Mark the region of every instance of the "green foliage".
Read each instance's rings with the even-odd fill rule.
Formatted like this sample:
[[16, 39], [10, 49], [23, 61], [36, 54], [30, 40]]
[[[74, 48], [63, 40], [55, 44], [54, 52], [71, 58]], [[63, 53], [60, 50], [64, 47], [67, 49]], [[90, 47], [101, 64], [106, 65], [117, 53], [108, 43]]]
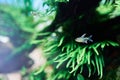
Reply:
[[61, 80], [62, 79], [69, 80], [70, 76], [70, 73], [65, 70], [61, 70], [61, 71], [56, 72], [51, 75], [52, 76], [47, 79], [48, 80]]
[[[57, 23], [49, 26], [47, 27], [50, 28], [48, 31], [39, 33], [38, 37], [44, 37], [44, 39], [40, 40], [33, 41], [33, 43], [40, 43], [42, 46], [45, 54], [48, 60], [49, 62], [50, 60], [52, 66], [55, 67], [55, 68], [52, 74], [50, 75], [53, 76], [47, 79], [50, 80], [70, 80], [72, 76], [73, 80], [84, 80], [85, 77], [83, 75], [84, 71], [86, 68], [87, 66], [88, 78], [89, 78], [93, 75], [98, 75], [100, 79], [103, 77], [103, 71], [105, 64], [104, 60], [104, 56], [105, 52], [104, 52], [106, 48], [111, 46], [114, 47], [118, 47], [120, 46], [116, 39], [115, 38], [119, 33], [119, 31], [117, 35], [117, 32], [116, 31], [112, 31], [114, 32], [116, 33], [113, 38], [112, 36], [111, 38], [111, 34], [108, 32], [113, 30], [107, 25], [106, 25], [104, 21], [101, 21], [100, 25], [102, 24], [103, 25], [102, 27], [100, 26], [98, 25], [102, 14], [102, 18], [104, 17], [106, 21], [112, 18], [107, 16], [113, 13], [114, 11], [115, 6], [114, 8], [113, 0], [107, 1], [109, 0], [101, 0], [101, 2], [98, 7], [95, 8], [95, 10], [92, 10], [93, 8], [89, 10], [88, 9], [88, 13], [78, 14], [77, 16], [73, 14], [68, 12], [70, 14], [66, 15], [67, 12], [64, 13], [64, 9], [61, 9], [64, 7], [59, 6], [63, 16], [59, 15], [60, 11], [58, 10], [57, 9], [58, 13], [56, 14], [56, 18], [54, 22], [52, 23]], [[75, 41], [75, 38], [85, 32], [91, 35], [92, 33], [94, 38], [93, 42], [85, 44], [83, 43], [79, 43]], [[56, 1], [50, 0], [48, 0], [44, 3], [48, 5], [49, 4], [51, 8], [55, 10], [55, 6], [57, 6]], [[92, 24], [91, 22], [91, 15], [89, 14], [95, 14], [93, 13], [97, 11], [99, 13], [93, 16], [95, 16], [95, 21], [94, 19]], [[38, 72], [39, 73], [43, 72], [45, 68], [41, 68]], [[66, 20], [61, 21], [58, 20], [62, 18]], [[62, 31], [57, 30], [61, 27], [62, 27]], [[100, 17], [98, 18], [99, 20], [97, 21], [96, 22], [96, 17]], [[78, 8], [78, 6], [79, 5], [75, 6], [75, 7], [75, 11], [77, 6]], [[108, 29], [104, 30], [104, 27], [106, 28]], [[54, 31], [49, 31], [52, 29]], [[67, 76], [68, 74], [68, 77], [65, 77], [65, 75]], [[110, 26], [112, 26], [113, 25], [108, 25]], [[119, 29], [118, 31], [120, 30], [120, 28], [117, 29]], [[58, 1], [61, 2], [60, 0]], [[72, 7], [73, 8], [74, 10], [74, 7]], [[80, 17], [79, 19], [77, 18]], [[66, 17], [67, 15], [67, 19]]]
[[99, 7], [96, 9], [99, 13], [99, 14], [104, 15], [111, 13], [114, 9], [114, 5], [111, 3], [103, 4], [101, 3]]
[[[103, 76], [103, 67], [105, 66], [104, 61], [103, 53], [105, 48], [105, 47], [110, 46], [115, 46], [113, 47], [119, 46], [119, 44], [115, 42], [111, 41], [105, 41], [99, 42], [89, 45], [83, 45], [71, 40], [72, 41], [64, 42], [66, 41], [65, 39], [67, 38], [63, 37], [62, 37], [59, 39], [55, 37], [49, 37], [42, 40], [41, 41], [41, 42], [44, 46], [44, 52], [47, 54], [45, 54], [49, 59], [50, 57], [51, 62], [53, 62], [53, 65], [55, 61], [57, 63], [56, 68], [58, 69], [62, 66], [64, 65], [66, 69], [69, 69], [69, 74], [74, 74], [74, 76], [78, 74], [79, 71], [79, 74], [82, 74], [84, 67], [85, 66], [89, 67], [88, 68], [88, 73], [89, 73], [88, 77], [89, 77], [97, 72], [99, 77], [102, 78]], [[57, 77], [59, 79], [60, 76], [56, 75], [56, 73], [54, 77], [56, 79], [50, 79], [52, 80], [56, 80]], [[61, 74], [61, 77], [64, 77], [60, 71], [60, 73], [58, 72], [59, 75]], [[64, 78], [66, 80], [70, 80], [65, 78]], [[52, 57], [52, 61], [51, 59]]]
[[[62, 79], [62, 80], [69, 80], [69, 79], [71, 75], [70, 74], [67, 70], [60, 70], [59, 72], [58, 70], [54, 69], [54, 72], [52, 72], [51, 74], [49, 74], [49, 77], [47, 77], [44, 75], [44, 77], [42, 76], [42, 78], [38, 78], [38, 80], [41, 80], [42, 79], [43, 80], [44, 78], [47, 78], [45, 80], [61, 80]], [[33, 77], [34, 79], [33, 80], [37, 80], [34, 78], [34, 76], [39, 76], [40, 75], [40, 76], [43, 75], [44, 70], [36, 74], [36, 72]], [[45, 74], [46, 74], [46, 73]]]
[[96, 9], [97, 12], [101, 15], [109, 15], [111, 19], [112, 18], [113, 18], [120, 15], [120, 1], [118, 0], [109, 0], [111, 1], [107, 0], [106, 1], [105, 3], [105, 0], [102, 0], [99, 5]]
[[[48, 73], [45, 72], [46, 66], [47, 67], [53, 64], [53, 61], [48, 61], [47, 64], [43, 65], [39, 70], [34, 72], [34, 76], [38, 76], [44, 72], [46, 73], [45, 74], [48, 74], [49, 76], [44, 75], [46, 76], [43, 77], [47, 79], [44, 80], [62, 80], [60, 79], [64, 80], [65, 78], [65, 80], [69, 80], [70, 76], [71, 76], [69, 72], [65, 69], [60, 70], [60, 71], [54, 68], [52, 69], [54, 70], [50, 73], [52, 74]], [[37, 79], [32, 79], [35, 80]], [[42, 77], [42, 79], [43, 79], [43, 78]]]
[[[61, 65], [65, 62], [67, 61], [66, 68], [71, 68], [71, 69], [70, 73], [74, 73], [74, 74], [78, 71], [79, 67], [81, 69], [80, 72], [81, 74], [83, 69], [84, 64], [87, 65], [89, 71], [89, 75], [88, 75], [90, 78], [91, 73], [95, 73], [90, 71], [93, 71], [91, 70], [91, 66], [94, 66], [94, 71], [96, 71], [97, 69], [98, 74], [100, 77], [101, 79], [103, 75], [103, 72], [104, 60], [102, 54], [102, 53], [105, 47], [108, 46], [118, 46], [120, 45], [116, 43], [111, 41], [107, 41], [101, 42], [86, 46], [78, 44], [73, 41], [70, 42], [66, 44], [63, 44], [63, 45], [60, 51], [61, 51], [61, 54], [57, 55], [57, 56], [54, 60], [59, 64], [55, 67], [57, 68], [61, 67], [59, 66]], [[45, 50], [46, 53], [47, 51], [50, 55], [51, 52], [51, 56], [54, 52], [55, 54], [55, 48], [57, 52], [57, 46], [59, 49], [64, 41], [64, 37], [63, 36], [60, 40], [58, 45], [52, 42], [52, 41], [47, 44], [47, 43], [43, 45], [46, 45], [47, 47]]]
[[115, 0], [115, 6], [114, 4], [115, 8], [112, 14], [111, 15], [113, 18], [117, 16], [120, 16], [120, 0]]
[[77, 76], [77, 80], [84, 80], [84, 77], [82, 75], [78, 74]]
[[38, 75], [34, 75], [33, 71], [32, 73], [30, 73], [28, 77], [29, 77], [29, 80], [46, 80], [45, 77], [46, 73], [44, 72], [39, 73]]
[[19, 26], [21, 29], [22, 30], [26, 32], [32, 33], [33, 31], [34, 33], [34, 26], [33, 17], [31, 16], [27, 17], [24, 15], [25, 14], [20, 11], [23, 9], [16, 7], [11, 6], [7, 5], [9, 6], [4, 5], [0, 5], [0, 9], [3, 9], [4, 7], [4, 11], [5, 11], [11, 14], [12, 16], [15, 20], [17, 25], [19, 25]]

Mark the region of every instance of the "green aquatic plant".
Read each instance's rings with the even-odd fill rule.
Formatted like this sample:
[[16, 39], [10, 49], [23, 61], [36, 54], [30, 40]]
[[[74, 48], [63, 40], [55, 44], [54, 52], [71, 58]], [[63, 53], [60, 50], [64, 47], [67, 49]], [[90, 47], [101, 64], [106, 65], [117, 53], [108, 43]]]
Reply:
[[[53, 67], [53, 73], [51, 74], [52, 78], [48, 78], [48, 79], [55, 80], [68, 80], [72, 79], [73, 80], [77, 80], [92, 79], [92, 76], [96, 76], [97, 75], [99, 77], [95, 77], [95, 80], [102, 79], [104, 74], [104, 70], [106, 66], [106, 61], [105, 63], [106, 56], [105, 56], [107, 48], [110, 47], [117, 48], [115, 47], [120, 47], [118, 40], [119, 42], [119, 40], [115, 38], [120, 34], [120, 29], [118, 21], [120, 17], [118, 16], [113, 17], [115, 18], [111, 18], [112, 13], [114, 13], [116, 8], [113, 0], [97, 0], [96, 2], [92, 2], [89, 4], [86, 2], [78, 0], [77, 1], [71, 0], [67, 1], [69, 2], [64, 2], [58, 1], [60, 2], [54, 2], [56, 1], [51, 2], [50, 6], [54, 6], [54, 10], [56, 10], [56, 16], [53, 22], [50, 26], [48, 26], [41, 31], [38, 36], [37, 40], [34, 40], [33, 43], [37, 43], [41, 44], [44, 51], [45, 55], [50, 62]], [[45, 67], [45, 65], [43, 69], [39, 71], [37, 71], [38, 74], [44, 71]], [[79, 35], [83, 35], [80, 38]], [[46, 1], [49, 3], [50, 0]], [[67, 76], [68, 74], [68, 77], [64, 77]], [[88, 8], [85, 7], [87, 6]]]
[[91, 68], [92, 66], [94, 67], [94, 71], [97, 71], [98, 75], [98, 77], [99, 75], [101, 79], [103, 75], [103, 73], [104, 61], [102, 53], [105, 47], [110, 46], [118, 46], [120, 45], [116, 43], [111, 41], [103, 41], [105, 42], [101, 42], [86, 46], [82, 46], [81, 44], [81, 46], [75, 43], [69, 42], [71, 43], [69, 43], [64, 46], [63, 46], [62, 50], [63, 52], [65, 48], [65, 53], [63, 53], [59, 55], [55, 58], [55, 62], [58, 62], [58, 65], [56, 66], [57, 68], [63, 63], [66, 61], [68, 61], [66, 65], [66, 68], [72, 68], [70, 72], [70, 73], [74, 73], [78, 71], [79, 67], [80, 68], [80, 72], [81, 74], [84, 67], [84, 64], [87, 65], [89, 72], [89, 76], [88, 74], [89, 78], [92, 72], [93, 73]]
[[[57, 63], [56, 67], [58, 70], [60, 66], [61, 67], [64, 63], [65, 68], [68, 69], [69, 69], [68, 72], [75, 75], [79, 73], [82, 74], [84, 67], [85, 64], [88, 68], [88, 74], [89, 72], [88, 77], [90, 77], [93, 73], [94, 75], [97, 71], [98, 76], [101, 78], [103, 77], [103, 67], [105, 66], [104, 62], [104, 58], [103, 54], [104, 48], [108, 46], [112, 46], [116, 47], [120, 45], [119, 44], [115, 42], [111, 41], [107, 41], [99, 42], [89, 45], [82, 45], [74, 41], [71, 41], [64, 43], [65, 39], [65, 37], [62, 37], [58, 40], [55, 39], [57, 38], [48, 38], [43, 41], [42, 40], [42, 44], [44, 44], [44, 51], [48, 57], [49, 58], [51, 59], [54, 56], [54, 60], [53, 58], [52, 61], [56, 63]], [[56, 56], [53, 55], [58, 55]], [[91, 68], [94, 67], [93, 69]], [[54, 78], [53, 80], [55, 80]]]

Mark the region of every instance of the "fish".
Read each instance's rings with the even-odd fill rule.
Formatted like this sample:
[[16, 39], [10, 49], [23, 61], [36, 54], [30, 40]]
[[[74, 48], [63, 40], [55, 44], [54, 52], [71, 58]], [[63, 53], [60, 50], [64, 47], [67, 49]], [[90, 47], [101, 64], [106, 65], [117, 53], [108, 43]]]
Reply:
[[87, 44], [89, 40], [89, 42], [93, 42], [92, 38], [91, 40], [92, 36], [93, 35], [91, 35], [87, 37], [86, 36], [85, 38], [86, 34], [85, 32], [83, 35], [75, 39], [76, 42], [82, 43], [86, 43]]

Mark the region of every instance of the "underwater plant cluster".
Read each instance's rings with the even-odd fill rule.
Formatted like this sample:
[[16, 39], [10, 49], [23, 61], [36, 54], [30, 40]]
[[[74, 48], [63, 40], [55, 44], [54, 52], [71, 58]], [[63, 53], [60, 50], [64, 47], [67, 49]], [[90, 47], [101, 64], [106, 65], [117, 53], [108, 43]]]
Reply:
[[[48, 76], [50, 77], [43, 76], [47, 79], [44, 80], [94, 80], [99, 80], [97, 79], [104, 80], [110, 80], [112, 79], [116, 80], [116, 77], [111, 77], [109, 73], [110, 69], [113, 70], [118, 68], [119, 66], [118, 61], [119, 63], [120, 43], [120, 1], [118, 0], [94, 0], [90, 1], [86, 0], [46, 0], [43, 5], [47, 5], [51, 7], [47, 10], [51, 12], [51, 11], [56, 12], [55, 18], [51, 24], [43, 29], [42, 31], [37, 34], [41, 34], [36, 38], [40, 41], [39, 42], [43, 48], [45, 56], [47, 57], [48, 61], [42, 68], [36, 72], [34, 76], [36, 76], [41, 75], [46, 67], [46, 66], [51, 65], [53, 68], [53, 72]], [[116, 62], [113, 64], [114, 59]]]

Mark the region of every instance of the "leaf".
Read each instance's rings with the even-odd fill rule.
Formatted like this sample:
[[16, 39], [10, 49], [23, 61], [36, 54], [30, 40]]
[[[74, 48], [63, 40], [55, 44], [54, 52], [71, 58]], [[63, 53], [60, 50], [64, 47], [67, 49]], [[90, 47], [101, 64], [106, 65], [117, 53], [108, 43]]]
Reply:
[[66, 50], [67, 54], [70, 50], [71, 46], [69, 45], [68, 45]]
[[96, 48], [97, 48], [102, 44], [98, 43], [96, 44]]
[[56, 67], [57, 69], [61, 66], [59, 65], [62, 65], [64, 61], [60, 61], [57, 65]]
[[63, 46], [62, 48], [62, 52], [65, 50], [66, 46]]
[[103, 76], [103, 66], [101, 58], [99, 58], [99, 62], [100, 68], [100, 80]]
[[57, 47], [57, 45], [55, 44], [51, 46], [50, 45], [47, 49], [43, 50], [46, 52], [52, 50], [52, 49]]
[[36, 75], [37, 75], [43, 71], [44, 71], [45, 67], [48, 65], [46, 64], [45, 64], [42, 66], [41, 67], [38, 71], [33, 74]]
[[96, 68], [95, 63], [92, 59], [91, 62], [94, 68], [93, 75], [96, 71]]
[[108, 41], [110, 45], [115, 46], [119, 46], [119, 44], [112, 41]]
[[35, 34], [38, 36], [43, 36], [51, 34], [51, 32], [47, 32], [43, 33]]
[[88, 64], [90, 64], [90, 59], [91, 53], [92, 52], [88, 51], [87, 60], [88, 58]]
[[73, 59], [70, 59], [67, 63], [66, 67], [67, 69], [70, 65]]
[[47, 56], [52, 55], [56, 53], [57, 53], [57, 48], [56, 47], [47, 52], [43, 51], [46, 53], [46, 56], [49, 55]]
[[83, 64], [80, 69], [80, 73], [82, 73], [83, 69]]
[[75, 66], [74, 67], [70, 73], [72, 73], [78, 70], [79, 67], [83, 65], [84, 64], [80, 63]]
[[62, 37], [58, 45], [58, 47], [61, 46], [65, 37]]
[[93, 47], [93, 49], [98, 56], [99, 54], [99, 53], [97, 49]]
[[40, 40], [34, 40], [30, 42], [32, 43], [30, 44], [38, 44], [44, 41]]
[[104, 59], [103, 55], [102, 57], [101, 55], [101, 59], [103, 66], [105, 66]]
[[71, 74], [74, 70], [75, 68], [75, 63], [76, 63], [74, 59], [72, 61], [72, 66], [71, 64], [72, 70], [73, 71], [70, 71]]
[[98, 74], [99, 76], [100, 74], [100, 70], [99, 65], [99, 61], [97, 56], [95, 56], [95, 60], [97, 68]]
[[89, 73], [88, 77], [92, 76], [91, 75], [91, 66], [89, 65], [87, 65]]
[[103, 50], [106, 44], [104, 42], [102, 45], [101, 43], [101, 47]]
[[77, 61], [79, 63], [83, 58], [86, 51], [86, 48], [88, 47], [85, 47], [79, 51], [80, 56]]
[[72, 41], [71, 44], [71, 49], [69, 50], [74, 50], [74, 45], [75, 45]]
[[59, 66], [61, 65], [67, 60], [70, 58], [67, 56], [63, 57], [60, 57], [60, 59], [54, 61], [59, 63], [57, 64], [56, 68], [57, 68], [61, 67]]
[[63, 54], [65, 53], [61, 54], [57, 56], [53, 59], [56, 63], [59, 59], [60, 58], [66, 54]]
[[77, 75], [77, 80], [84, 80], [84, 77], [80, 74]]

